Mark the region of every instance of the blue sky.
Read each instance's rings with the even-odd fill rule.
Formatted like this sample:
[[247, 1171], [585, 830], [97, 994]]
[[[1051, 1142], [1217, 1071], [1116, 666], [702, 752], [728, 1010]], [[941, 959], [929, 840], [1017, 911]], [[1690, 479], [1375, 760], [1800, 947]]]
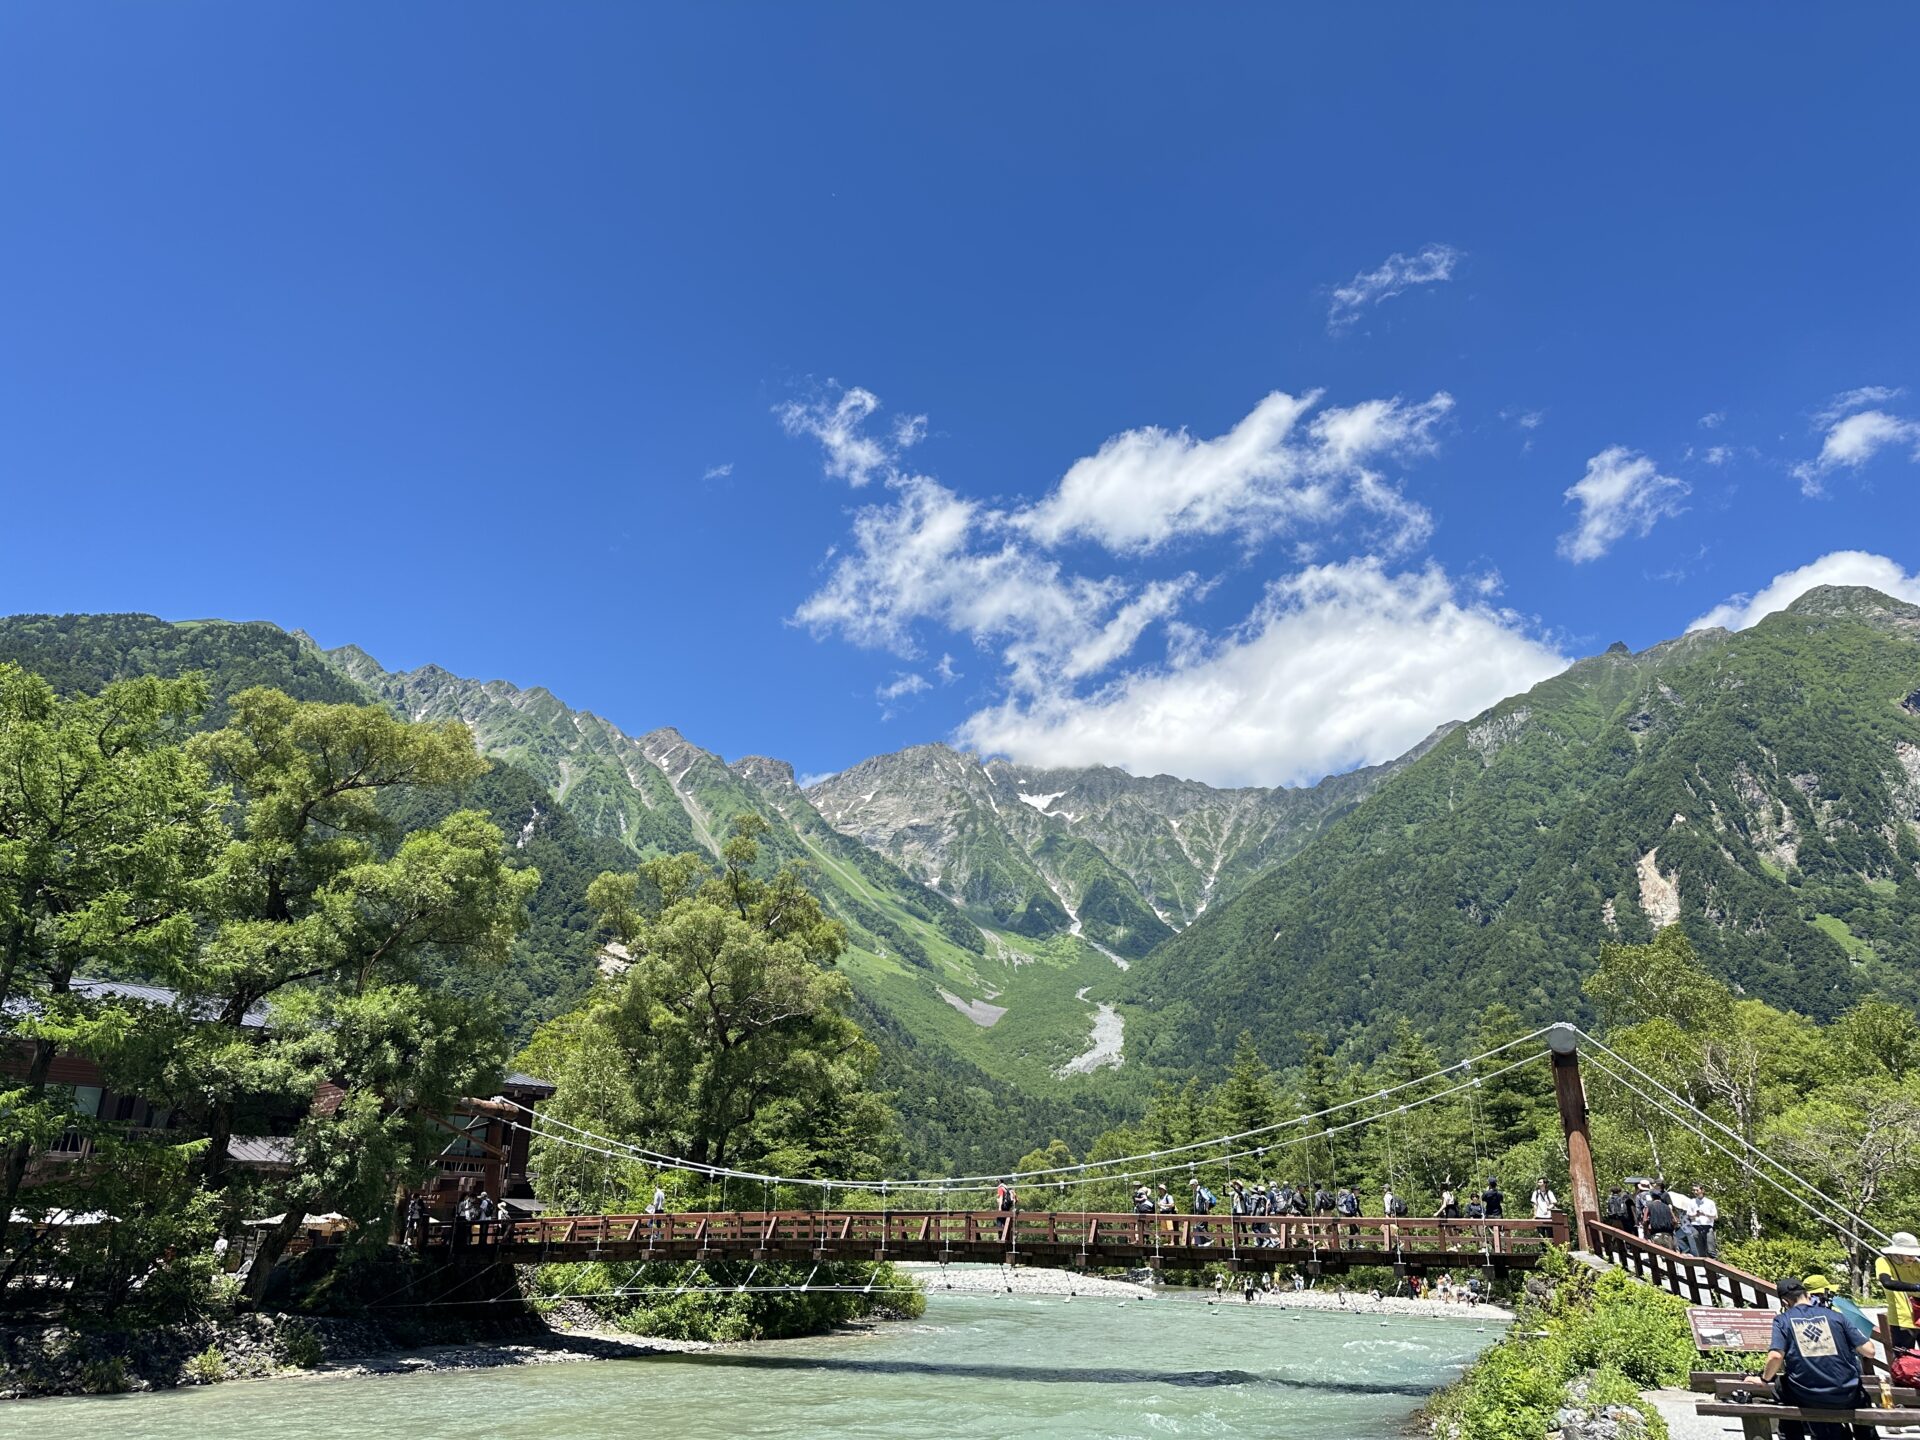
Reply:
[[270, 619], [382, 658], [547, 688], [636, 732], [667, 723], [722, 754], [775, 753], [814, 773], [920, 740], [955, 737], [1043, 762], [1101, 760], [1234, 782], [1295, 780], [1377, 758], [1613, 639], [1646, 646], [1712, 613], [1741, 624], [1814, 578], [1865, 579], [1920, 595], [1920, 290], [1911, 7], [1474, 8], [1036, 7], [508, 5], [280, 6], [14, 4], [1, 13], [0, 611], [110, 610]]

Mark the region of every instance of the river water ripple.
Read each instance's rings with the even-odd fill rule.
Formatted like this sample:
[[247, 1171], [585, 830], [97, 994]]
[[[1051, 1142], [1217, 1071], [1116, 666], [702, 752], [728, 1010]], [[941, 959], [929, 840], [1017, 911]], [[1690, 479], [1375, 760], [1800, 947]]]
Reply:
[[1013, 1435], [1085, 1440], [1182, 1436], [1398, 1440], [1426, 1393], [1452, 1379], [1499, 1332], [1456, 1322], [1280, 1310], [1261, 1306], [935, 1294], [924, 1320], [861, 1334], [621, 1361], [365, 1378], [311, 1377], [143, 1395], [0, 1403], [0, 1432], [45, 1440], [277, 1440], [431, 1436], [439, 1440], [610, 1440], [614, 1437], [778, 1437], [782, 1440], [912, 1437], [916, 1440], [999, 1440]]

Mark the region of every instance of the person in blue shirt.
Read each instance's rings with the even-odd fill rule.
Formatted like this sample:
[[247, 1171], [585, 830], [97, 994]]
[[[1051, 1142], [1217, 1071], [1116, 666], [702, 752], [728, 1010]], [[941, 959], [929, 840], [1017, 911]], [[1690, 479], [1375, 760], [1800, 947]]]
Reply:
[[[1775, 1287], [1783, 1310], [1774, 1319], [1769, 1350], [1761, 1378], [1773, 1383], [1775, 1395], [1782, 1403], [1813, 1408], [1852, 1409], [1871, 1406], [1862, 1384], [1862, 1358], [1873, 1354], [1873, 1341], [1857, 1339], [1845, 1316], [1828, 1307], [1811, 1303], [1800, 1278], [1782, 1278]], [[1850, 1435], [1872, 1436], [1873, 1428], [1782, 1419], [1779, 1433], [1787, 1440], [1844, 1440]]]
[[1812, 1302], [1832, 1309], [1843, 1316], [1855, 1338], [1856, 1345], [1861, 1341], [1872, 1340], [1875, 1332], [1874, 1322], [1857, 1306], [1847, 1294], [1824, 1275], [1808, 1275], [1802, 1282]]

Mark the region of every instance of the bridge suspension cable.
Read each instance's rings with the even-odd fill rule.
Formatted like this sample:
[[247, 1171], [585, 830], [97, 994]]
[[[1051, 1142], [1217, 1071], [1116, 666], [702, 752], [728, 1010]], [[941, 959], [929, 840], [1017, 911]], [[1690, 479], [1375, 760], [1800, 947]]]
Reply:
[[[826, 1180], [803, 1177], [782, 1177], [690, 1160], [601, 1135], [553, 1116], [541, 1114], [518, 1101], [502, 1100], [543, 1123], [559, 1126], [585, 1138], [620, 1147], [633, 1158], [642, 1158], [660, 1168], [700, 1174], [716, 1179], [733, 1179], [856, 1190], [966, 1188], [995, 1185], [1003, 1180], [1046, 1182], [1048, 1177], [1078, 1175], [1094, 1170], [1108, 1171], [1172, 1155], [1192, 1153], [1304, 1125], [1353, 1108], [1388, 1098], [1456, 1072], [1467, 1072], [1480, 1063], [1546, 1035], [1552, 1027], [1544, 1027], [1411, 1080], [1330, 1105], [1318, 1111], [1242, 1131], [1132, 1155], [1026, 1171], [1008, 1171], [912, 1180]], [[1328, 1129], [1315, 1134], [1338, 1133]]]
[[[1687, 1111], [1699, 1116], [1723, 1130], [1727, 1129], [1679, 1096], [1674, 1097], [1678, 1109], [1654, 1096], [1646, 1096], [1650, 1103], [1712, 1148], [1725, 1155], [1750, 1174], [1770, 1185], [1819, 1220], [1832, 1225], [1855, 1244], [1868, 1244], [1865, 1238], [1847, 1225], [1837, 1223], [1833, 1214], [1826, 1212], [1755, 1166], [1749, 1158], [1723, 1144], [1687, 1118]], [[1889, 1234], [1776, 1161], [1732, 1131], [1727, 1131], [1744, 1149], [1765, 1160], [1847, 1219], [1853, 1221], [1884, 1243], [1891, 1239]], [[1638, 1089], [1633, 1082], [1603, 1059], [1593, 1058], [1595, 1067], [1628, 1089]], [[1608, 1049], [1608, 1054], [1639, 1076], [1668, 1094], [1672, 1093]]]
[[[1289, 1122], [1142, 1154], [1035, 1172], [1017, 1172], [1017, 1179], [1046, 1175], [1062, 1177], [1040, 1183], [1056, 1189], [1153, 1177], [1241, 1159], [1260, 1158], [1411, 1111], [1477, 1087], [1484, 1080], [1494, 1079], [1537, 1061], [1547, 1053], [1543, 1048], [1484, 1074], [1470, 1077], [1444, 1089], [1318, 1131], [1223, 1153], [1142, 1168], [1138, 1163], [1188, 1155], [1199, 1149], [1233, 1144], [1374, 1100], [1459, 1070], [1477, 1061], [1460, 1062], [1421, 1078]], [[723, 1175], [773, 1183], [874, 1193], [946, 1191], [985, 1188], [995, 1183], [993, 1177], [959, 1177], [981, 1181], [970, 1185], [955, 1178], [920, 1180], [855, 1180], [770, 1176], [662, 1157], [660, 1153], [589, 1131], [520, 1105], [533, 1123], [507, 1122], [533, 1136], [612, 1159], [639, 1160], [659, 1169], [676, 1169], [713, 1178]], [[583, 1139], [542, 1130], [547, 1125], [558, 1125]], [[1114, 1166], [1130, 1165], [1124, 1173], [1111, 1173]], [[1497, 1047], [1502, 1052], [1522, 1041]]]

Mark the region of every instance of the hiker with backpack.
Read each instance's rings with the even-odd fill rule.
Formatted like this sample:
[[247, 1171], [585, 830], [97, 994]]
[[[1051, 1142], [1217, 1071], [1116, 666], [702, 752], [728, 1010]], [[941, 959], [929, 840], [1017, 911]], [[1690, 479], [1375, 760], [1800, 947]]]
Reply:
[[[1190, 1207], [1195, 1216], [1208, 1216], [1218, 1203], [1217, 1196], [1196, 1177], [1190, 1177], [1191, 1202]], [[1210, 1227], [1202, 1222], [1194, 1227], [1195, 1245], [1203, 1247], [1212, 1245]]]
[[1920, 1241], [1912, 1232], [1899, 1231], [1892, 1236], [1874, 1266], [1874, 1278], [1887, 1295], [1886, 1317], [1896, 1366], [1908, 1355], [1914, 1356], [1915, 1383], [1920, 1383]]
[[[1342, 1186], [1336, 1198], [1335, 1205], [1337, 1215], [1350, 1219], [1358, 1217], [1360, 1210], [1357, 1194], [1349, 1187]], [[1357, 1249], [1359, 1229], [1358, 1225], [1348, 1225], [1347, 1230], [1347, 1239], [1342, 1245]]]
[[1603, 1203], [1602, 1218], [1607, 1225], [1623, 1230], [1632, 1230], [1634, 1226], [1631, 1202], [1619, 1185], [1613, 1185]]
[[1013, 1213], [1017, 1208], [1017, 1191], [1010, 1177], [999, 1184], [996, 1194], [996, 1207], [999, 1212], [1005, 1214]]
[[1670, 1249], [1676, 1248], [1676, 1215], [1663, 1181], [1655, 1181], [1644, 1210], [1647, 1240]]

